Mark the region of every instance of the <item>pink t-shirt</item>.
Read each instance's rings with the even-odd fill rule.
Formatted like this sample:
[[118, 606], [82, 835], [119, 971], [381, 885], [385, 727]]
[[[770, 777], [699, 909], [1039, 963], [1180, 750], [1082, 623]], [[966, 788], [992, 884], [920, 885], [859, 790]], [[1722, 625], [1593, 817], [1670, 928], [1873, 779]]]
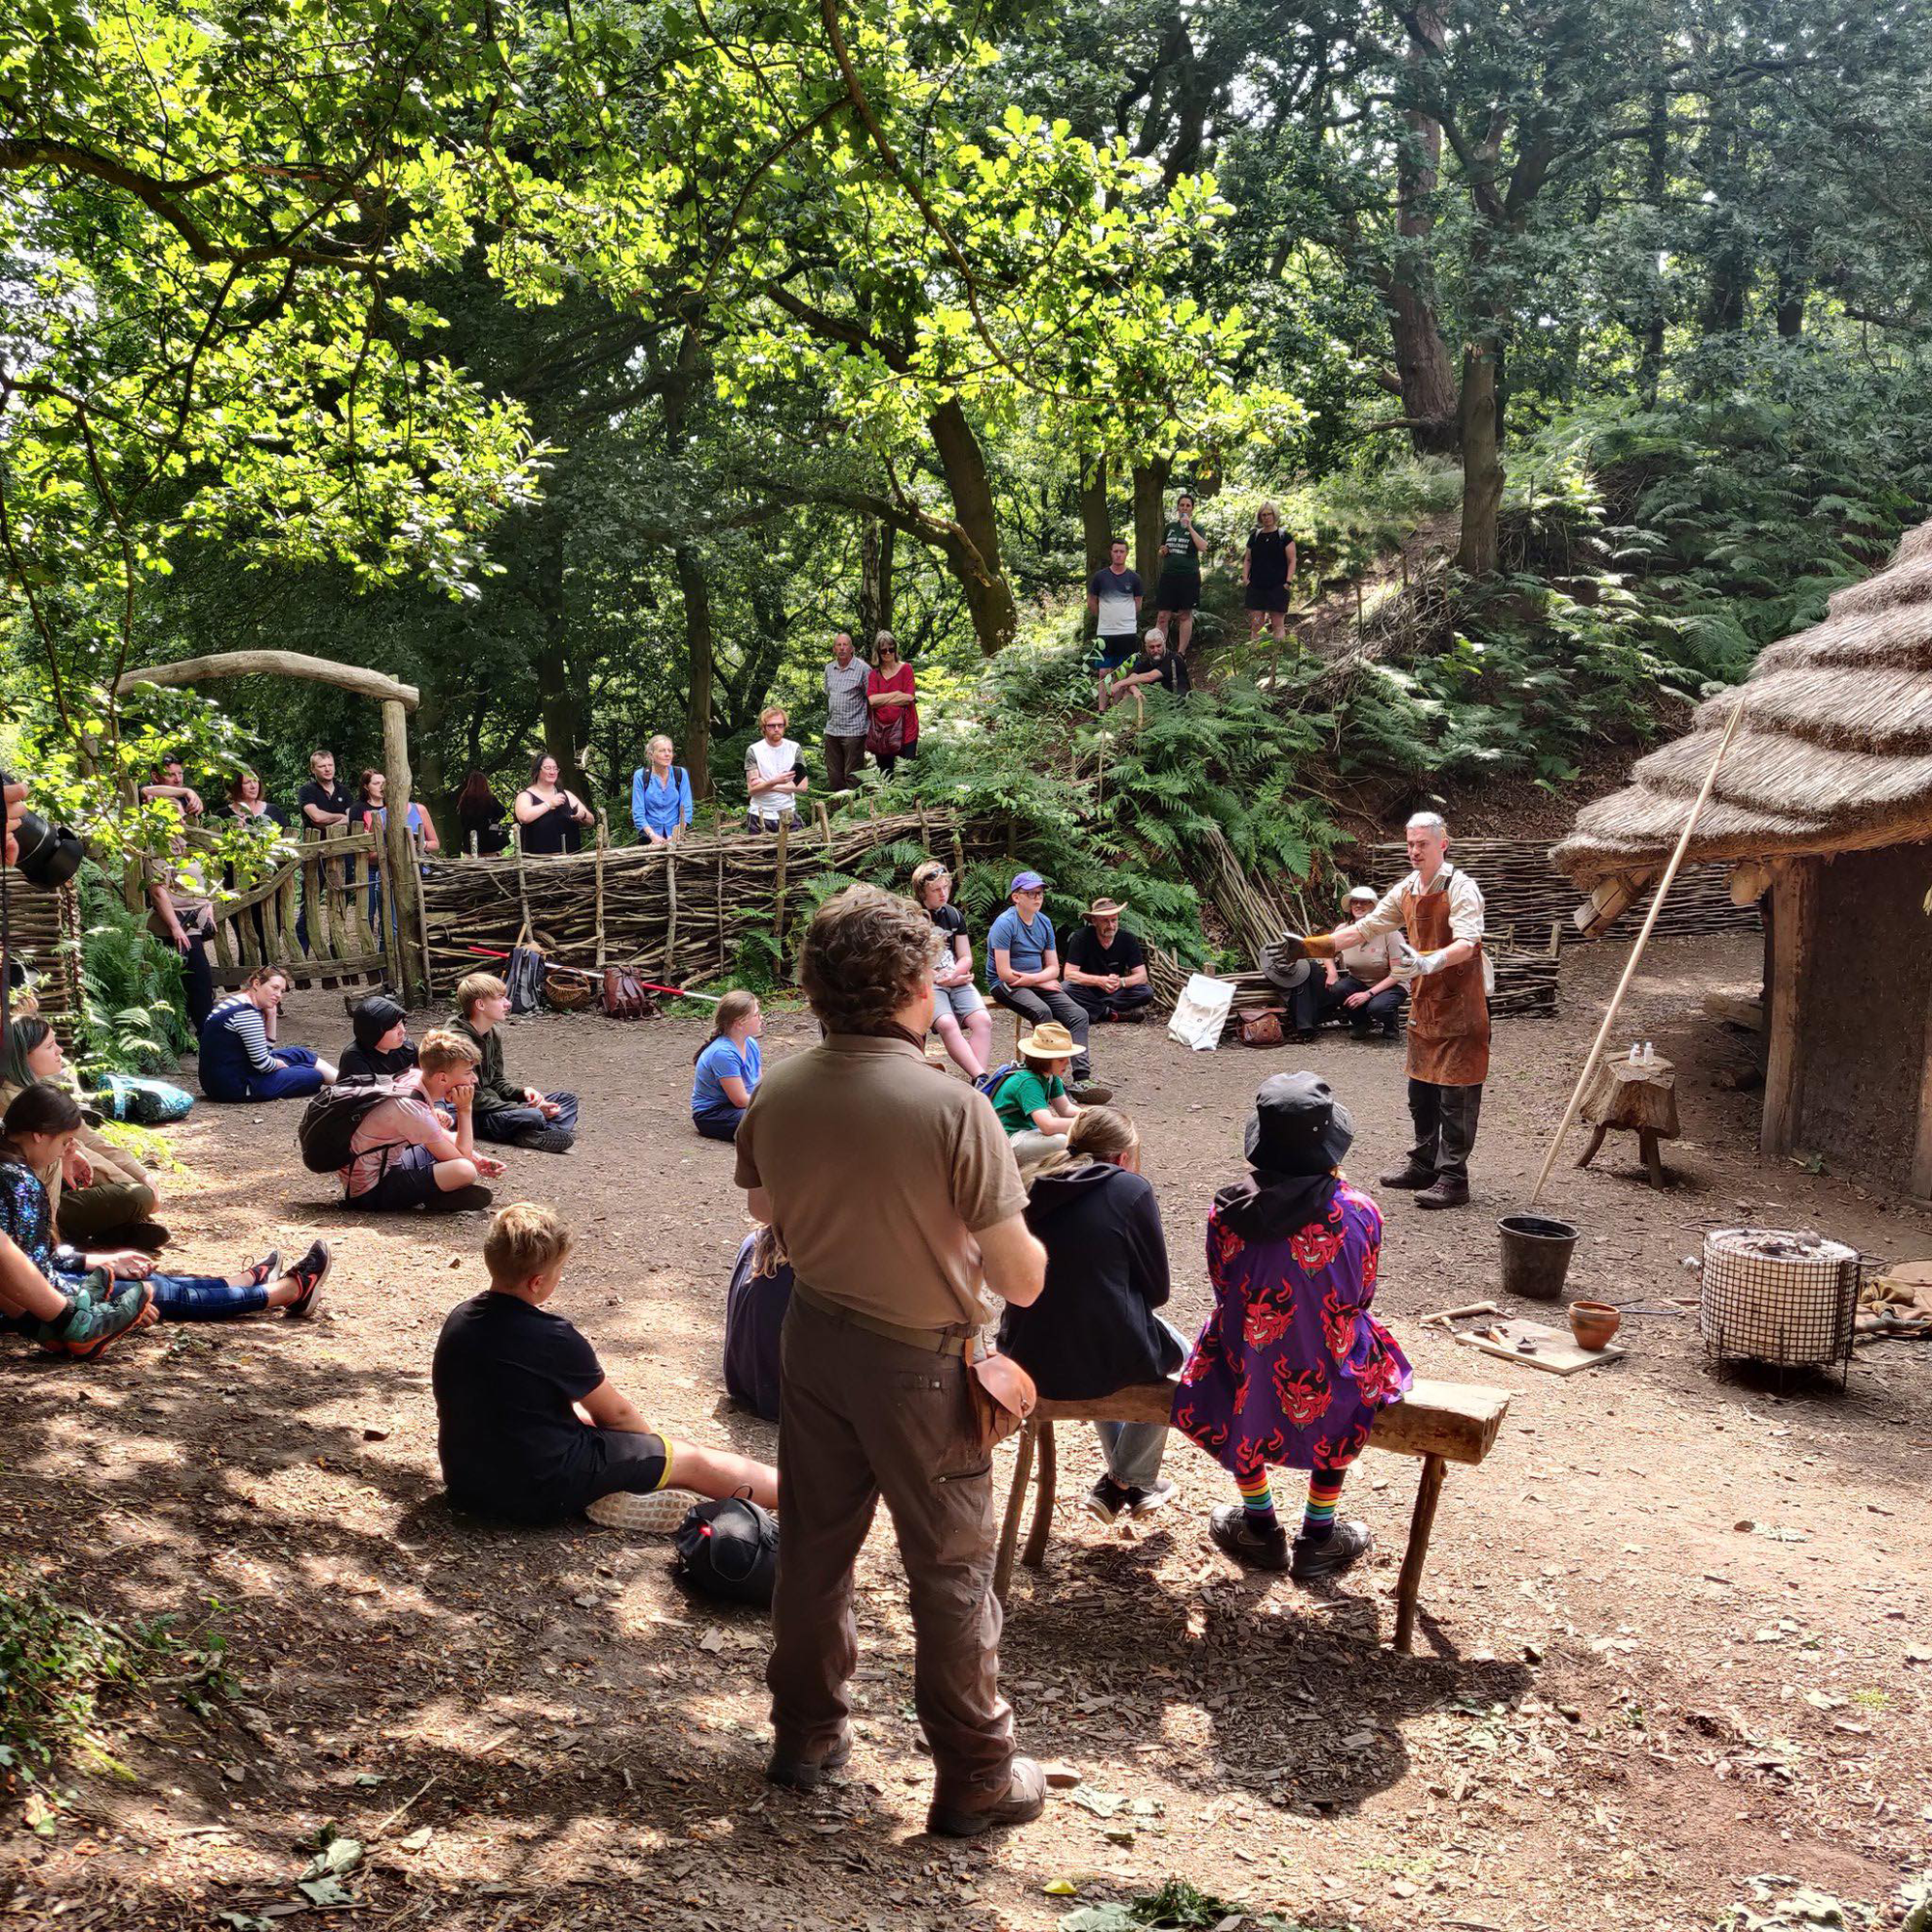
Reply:
[[399, 1096], [373, 1107], [359, 1122], [351, 1138], [352, 1160], [340, 1173], [347, 1198], [355, 1198], [378, 1185], [384, 1169], [412, 1149], [424, 1146], [442, 1125], [428, 1102], [416, 1096]]

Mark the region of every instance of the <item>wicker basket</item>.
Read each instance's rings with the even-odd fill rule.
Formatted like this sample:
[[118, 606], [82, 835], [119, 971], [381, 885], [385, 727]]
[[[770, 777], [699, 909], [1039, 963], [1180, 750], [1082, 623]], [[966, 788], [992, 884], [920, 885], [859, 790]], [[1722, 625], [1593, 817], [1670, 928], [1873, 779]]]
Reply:
[[593, 981], [578, 973], [554, 970], [546, 972], [543, 988], [546, 1001], [554, 1009], [567, 1012], [581, 1010], [590, 1006], [595, 996]]
[[1861, 1275], [1861, 1259], [1857, 1250], [1812, 1234], [1750, 1228], [1711, 1231], [1704, 1239], [1698, 1327], [1708, 1356], [1720, 1359], [1744, 1358], [1787, 1367], [1834, 1367], [1849, 1362]]

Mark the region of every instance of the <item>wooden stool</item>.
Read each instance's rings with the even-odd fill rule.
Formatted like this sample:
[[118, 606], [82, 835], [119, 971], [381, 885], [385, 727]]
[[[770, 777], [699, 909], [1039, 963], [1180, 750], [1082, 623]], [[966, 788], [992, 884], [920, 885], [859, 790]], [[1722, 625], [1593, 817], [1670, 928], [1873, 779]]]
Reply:
[[1660, 1141], [1680, 1137], [1673, 1065], [1658, 1058], [1643, 1065], [1625, 1059], [1599, 1062], [1580, 1105], [1580, 1119], [1592, 1128], [1591, 1140], [1576, 1165], [1586, 1169], [1611, 1128], [1635, 1132], [1651, 1186], [1661, 1189], [1666, 1184]]

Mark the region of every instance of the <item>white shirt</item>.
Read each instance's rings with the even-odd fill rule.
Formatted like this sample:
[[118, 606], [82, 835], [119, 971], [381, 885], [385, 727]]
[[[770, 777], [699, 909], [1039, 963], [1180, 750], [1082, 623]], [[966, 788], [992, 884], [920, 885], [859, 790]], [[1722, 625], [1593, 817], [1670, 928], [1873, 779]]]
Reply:
[[1338, 971], [1351, 976], [1371, 987], [1394, 974], [1397, 963], [1395, 935], [1391, 932], [1366, 940], [1359, 946], [1338, 950], [1335, 960]]
[[[757, 776], [767, 780], [789, 775], [801, 756], [798, 742], [783, 737], [777, 746], [772, 746], [760, 735], [750, 747], [747, 757], [748, 776], [755, 766]], [[775, 823], [781, 818], [796, 814], [794, 796], [787, 792], [765, 791], [752, 795], [749, 802], [751, 810], [768, 823]]]
[[[1445, 859], [1429, 892], [1447, 891], [1451, 941], [1468, 940], [1480, 944], [1485, 937], [1485, 905], [1481, 890], [1472, 879]], [[1405, 927], [1401, 901], [1408, 893], [1423, 893], [1420, 871], [1412, 870], [1396, 887], [1387, 892], [1369, 914], [1355, 923], [1363, 942]]]

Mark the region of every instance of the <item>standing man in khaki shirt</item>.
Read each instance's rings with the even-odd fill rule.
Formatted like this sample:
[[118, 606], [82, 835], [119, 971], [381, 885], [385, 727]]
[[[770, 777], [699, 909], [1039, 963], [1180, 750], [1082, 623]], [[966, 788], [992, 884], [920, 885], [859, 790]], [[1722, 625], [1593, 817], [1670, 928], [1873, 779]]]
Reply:
[[1026, 1199], [1007, 1138], [984, 1096], [925, 1065], [935, 931], [919, 908], [870, 886], [853, 886], [827, 900], [803, 942], [803, 986], [827, 1037], [766, 1073], [736, 1134], [736, 1176], [753, 1215], [781, 1235], [797, 1283], [783, 1327], [779, 1462], [781, 1535], [769, 1675], [776, 1738], [768, 1777], [810, 1789], [850, 1756], [847, 1684], [857, 1661], [853, 1566], [883, 1494], [905, 1567], [916, 1637], [915, 1702], [937, 1772], [927, 1830], [960, 1837], [1038, 1816], [1045, 1789], [1038, 1765], [1013, 1752], [1011, 1711], [996, 1687], [1001, 1611], [991, 1590], [995, 1534], [990, 1454], [980, 1446], [967, 1361], [990, 1312], [981, 1288], [1014, 1306], [1033, 1303], [1044, 1285], [1045, 1253], [1022, 1220]]

